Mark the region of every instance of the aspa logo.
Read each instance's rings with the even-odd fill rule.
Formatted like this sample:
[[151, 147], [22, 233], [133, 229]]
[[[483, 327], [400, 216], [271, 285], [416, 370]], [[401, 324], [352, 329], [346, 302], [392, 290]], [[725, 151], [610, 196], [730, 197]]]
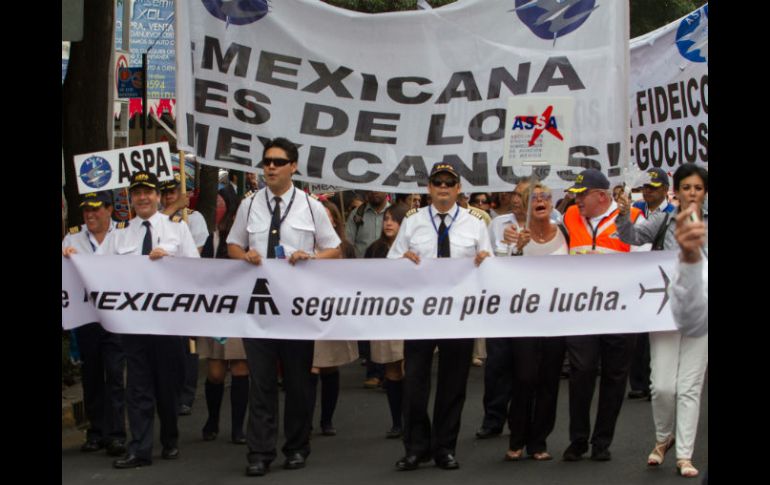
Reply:
[[246, 25], [257, 21], [263, 18], [269, 12], [269, 0], [201, 0], [207, 11], [217, 18], [226, 22], [227, 27], [231, 24], [238, 25]]
[[516, 116], [512, 128], [513, 131], [518, 130], [534, 130], [533, 134], [529, 141], [528, 146], [532, 146], [545, 130], [563, 142], [563, 137], [558, 129], [556, 116], [553, 116], [553, 106], [549, 105], [541, 115], [532, 115]]
[[89, 187], [96, 189], [103, 187], [109, 182], [112, 174], [112, 170], [110, 164], [106, 159], [96, 156], [92, 156], [83, 161], [80, 167], [79, 174], [82, 181]]
[[680, 24], [676, 36], [676, 45], [681, 55], [685, 58], [693, 62], [707, 62], [708, 54], [708, 3], [704, 7], [686, 17]]
[[555, 46], [556, 39], [572, 32], [579, 28], [597, 7], [596, 0], [515, 0], [516, 8], [510, 11], [515, 11], [521, 21], [537, 36], [546, 40], [552, 40]]

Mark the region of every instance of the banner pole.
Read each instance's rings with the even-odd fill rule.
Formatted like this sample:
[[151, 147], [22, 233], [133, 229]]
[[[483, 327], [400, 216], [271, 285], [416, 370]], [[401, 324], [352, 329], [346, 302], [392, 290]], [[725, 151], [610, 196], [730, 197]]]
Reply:
[[[185, 198], [187, 193], [186, 186], [185, 157], [184, 151], [179, 151], [180, 168], [181, 190], [181, 196]], [[187, 211], [183, 209], [182, 214], [183, 219], [187, 224], [188, 218]]]

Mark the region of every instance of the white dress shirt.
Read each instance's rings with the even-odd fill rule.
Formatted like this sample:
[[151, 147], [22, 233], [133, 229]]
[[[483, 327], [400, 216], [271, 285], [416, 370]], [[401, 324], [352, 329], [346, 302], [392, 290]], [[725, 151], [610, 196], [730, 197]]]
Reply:
[[683, 335], [690, 337], [700, 337], [708, 333], [708, 261], [705, 257], [693, 264], [677, 261], [674, 274], [668, 289], [673, 316], [676, 324]]
[[[281, 196], [280, 209], [281, 218], [285, 217], [280, 228], [280, 243], [283, 247], [287, 258], [295, 251], [300, 250], [312, 255], [316, 249], [323, 250], [339, 247], [341, 241], [331, 223], [326, 210], [320, 202], [293, 187]], [[252, 196], [242, 201], [238, 209], [234, 222], [227, 239], [227, 244], [236, 244], [245, 250], [254, 249], [263, 257], [267, 255], [267, 247], [274, 203], [274, 195], [268, 187], [258, 191]], [[265, 193], [270, 202], [269, 207], [266, 202]], [[291, 203], [292, 195], [295, 199]]]
[[[403, 219], [399, 232], [388, 254], [388, 258], [400, 258], [408, 251], [412, 251], [421, 258], [437, 258], [438, 252], [438, 236], [437, 229], [441, 223], [438, 210], [432, 206], [421, 208], [415, 213]], [[460, 208], [455, 204], [449, 211], [444, 223], [449, 228], [450, 252], [451, 258], [474, 257], [481, 251], [493, 252], [486, 224], [480, 219], [470, 214], [467, 209]], [[457, 212], [457, 219], [452, 218]], [[433, 223], [431, 219], [431, 210], [433, 217]]]
[[[200, 255], [187, 225], [181, 222], [173, 222], [167, 215], [157, 212], [148, 219], [151, 225], [150, 230], [152, 241], [152, 248], [161, 247], [171, 256], [193, 257], [197, 259]], [[100, 248], [98, 254], [129, 255], [141, 255], [146, 229], [143, 224], [144, 220], [137, 216], [130, 220], [128, 227], [121, 229], [116, 229]]]
[[101, 244], [99, 243], [93, 235], [88, 230], [86, 224], [82, 224], [80, 232], [74, 234], [68, 233], [62, 241], [62, 250], [68, 247], [74, 247], [76, 251], [76, 254], [93, 254], [97, 252], [100, 246], [104, 245], [116, 226], [116, 222], [111, 220], [108, 230]]

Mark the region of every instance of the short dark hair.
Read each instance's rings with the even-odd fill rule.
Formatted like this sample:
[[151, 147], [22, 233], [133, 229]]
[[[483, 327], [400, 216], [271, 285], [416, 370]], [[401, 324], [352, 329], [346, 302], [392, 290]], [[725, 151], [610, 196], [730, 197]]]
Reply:
[[674, 190], [678, 191], [682, 180], [693, 175], [698, 175], [704, 183], [704, 191], [708, 193], [708, 171], [701, 166], [691, 163], [685, 163], [678, 168], [673, 175]]
[[488, 193], [484, 192], [480, 193], [472, 193], [470, 196], [470, 202], [472, 203], [476, 203], [478, 196], [479, 196], [483, 195], [487, 197], [487, 203], [491, 203], [491, 197]]
[[298, 151], [296, 145], [288, 139], [282, 137], [278, 137], [268, 141], [264, 146], [263, 153], [263, 158], [268, 150], [273, 147], [282, 149], [286, 152], [288, 159], [292, 162], [298, 162]]

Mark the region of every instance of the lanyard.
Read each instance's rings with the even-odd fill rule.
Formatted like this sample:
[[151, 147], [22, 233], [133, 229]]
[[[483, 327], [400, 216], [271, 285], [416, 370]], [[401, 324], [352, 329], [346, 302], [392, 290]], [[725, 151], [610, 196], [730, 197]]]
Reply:
[[457, 219], [459, 211], [459, 204], [457, 207], [455, 212], [452, 216], [452, 221], [442, 234], [440, 234], [435, 222], [434, 216], [432, 210], [432, 203], [429, 207], [429, 213], [431, 221], [436, 232], [439, 238], [438, 241], [439, 246], [443, 240], [448, 234], [452, 226]]
[[[284, 213], [279, 222], [279, 228], [287, 216], [292, 206], [296, 193], [296, 188], [292, 188], [294, 189], [289, 203]], [[271, 213], [272, 214], [276, 208], [271, 209], [269, 199], [267, 194], [267, 190], [265, 190], [265, 197], [267, 206]]]

